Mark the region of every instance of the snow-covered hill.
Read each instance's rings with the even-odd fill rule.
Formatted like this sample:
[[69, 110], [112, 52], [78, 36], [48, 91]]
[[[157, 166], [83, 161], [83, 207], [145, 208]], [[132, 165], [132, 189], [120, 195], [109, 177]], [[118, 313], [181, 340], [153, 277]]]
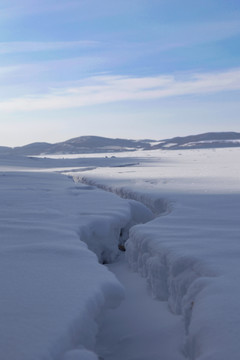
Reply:
[[156, 149], [163, 149], [167, 150], [180, 149], [212, 148], [240, 147], [240, 133], [232, 132], [217, 132], [213, 133], [208, 133], [183, 137], [176, 137], [168, 139], [158, 140], [145, 139], [143, 140], [118, 139], [94, 136], [81, 136], [66, 141], [53, 144], [42, 142], [38, 142], [19, 147], [12, 148], [8, 147], [0, 147], [0, 154], [30, 155], [53, 154], [70, 154], [93, 153], [113, 152], [132, 151], [141, 149], [145, 150]]
[[74, 138], [66, 141], [53, 144], [45, 143], [33, 143], [25, 146], [13, 148], [14, 149], [8, 148], [9, 152], [16, 154], [27, 155], [54, 154], [69, 154], [90, 153], [94, 153], [128, 151], [140, 149], [147, 149], [152, 148], [148, 141], [141, 140], [117, 139], [108, 138], [95, 136], [82, 136], [80, 137]]
[[186, 149], [209, 148], [219, 148], [236, 147], [240, 147], [240, 133], [232, 132], [212, 132], [196, 135], [192, 135], [184, 137], [176, 137], [169, 139], [163, 140], [158, 144], [153, 144], [152, 148], [157, 149]]

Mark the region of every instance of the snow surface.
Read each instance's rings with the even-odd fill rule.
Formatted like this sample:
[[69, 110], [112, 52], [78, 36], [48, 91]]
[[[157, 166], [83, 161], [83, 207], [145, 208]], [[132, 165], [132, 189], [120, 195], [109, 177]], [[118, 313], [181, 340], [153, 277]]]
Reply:
[[[160, 215], [146, 224], [133, 227], [130, 232], [130, 237], [126, 244], [127, 249], [126, 254], [130, 267], [146, 278], [153, 296], [162, 301], [167, 301], [171, 313], [182, 316], [185, 326], [184, 354], [188, 359], [213, 360], [239, 359], [240, 347], [239, 337], [240, 329], [240, 285], [239, 281], [240, 273], [239, 259], [240, 255], [240, 171], [239, 164], [240, 149], [218, 149], [212, 150], [158, 151], [138, 152], [138, 156], [146, 159], [139, 161], [139, 165], [134, 167], [97, 169], [90, 172], [74, 174], [75, 180], [94, 185], [122, 196], [140, 201]], [[169, 355], [168, 360], [177, 358]]]
[[[100, 358], [107, 360], [181, 360], [185, 358], [192, 360], [238, 360], [240, 351], [239, 333], [240, 329], [240, 262], [240, 171], [239, 164], [240, 148], [210, 150], [161, 150], [102, 155], [87, 155], [72, 159], [27, 158], [12, 156], [0, 156], [0, 190], [1, 196], [0, 219], [0, 284], [1, 292], [0, 303], [0, 359], [15, 360], [92, 360]], [[119, 258], [118, 244], [126, 246], [126, 256]], [[109, 263], [108, 268], [100, 263]], [[125, 258], [131, 268], [126, 267]], [[122, 302], [118, 309], [112, 309]]]
[[[183, 145], [179, 145], [179, 147], [195, 146], [199, 144], [217, 144], [221, 143], [222, 144], [227, 143], [225, 144], [231, 143], [236, 144], [240, 144], [240, 139], [225, 139], [227, 140], [221, 139], [214, 139], [212, 140], [204, 140], [191, 142], [182, 144]], [[174, 144], [177, 145], [179, 144]]]
[[125, 290], [125, 299], [117, 309], [111, 310], [105, 310], [102, 314], [102, 318], [101, 325], [97, 339], [97, 353], [105, 360], [144, 360], [149, 359], [153, 360], [166, 359], [182, 360], [186, 358], [183, 353], [184, 335], [184, 325], [181, 317], [175, 315], [168, 311], [166, 302], [161, 302], [151, 297], [147, 288], [145, 280], [136, 273], [129, 271], [124, 258], [120, 258], [117, 262], [107, 266], [117, 277], [124, 286]]
[[75, 185], [73, 180], [61, 175], [35, 172], [14, 172], [15, 168], [10, 172], [0, 171], [0, 194], [1, 198], [0, 219], [1, 238], [0, 243], [0, 286], [1, 290], [0, 307], [0, 358], [10, 360], [56, 359], [73, 360], [79, 359], [88, 360], [98, 359], [94, 351], [97, 331], [97, 318], [104, 308], [117, 306], [123, 297], [123, 288], [112, 273], [99, 263], [95, 254], [87, 248], [86, 244], [98, 255], [100, 262], [112, 261], [119, 255], [118, 244], [124, 233], [127, 238], [127, 231], [131, 224], [149, 220], [152, 216], [149, 210], [133, 201], [125, 201], [112, 194], [107, 194], [92, 187], [79, 184]]
[[177, 143], [167, 143], [163, 145], [164, 148], [168, 148], [169, 146], [169, 148], [175, 146], [179, 144]]

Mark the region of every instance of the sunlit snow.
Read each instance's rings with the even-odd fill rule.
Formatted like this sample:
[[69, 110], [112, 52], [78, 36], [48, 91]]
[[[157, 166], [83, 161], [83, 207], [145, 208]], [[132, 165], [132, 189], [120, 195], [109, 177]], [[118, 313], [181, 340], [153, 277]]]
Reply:
[[[240, 149], [233, 149], [136, 151], [128, 153], [72, 156], [68, 159], [27, 158], [19, 156], [0, 156], [1, 205], [0, 278], [1, 293], [0, 358], [10, 360], [36, 360], [40, 359], [89, 360], [99, 359], [110, 360], [181, 360], [185, 358], [197, 360], [234, 360], [239, 358], [240, 290], [239, 282], [240, 232], [240, 170], [238, 164]], [[127, 249], [120, 256], [119, 245]]]

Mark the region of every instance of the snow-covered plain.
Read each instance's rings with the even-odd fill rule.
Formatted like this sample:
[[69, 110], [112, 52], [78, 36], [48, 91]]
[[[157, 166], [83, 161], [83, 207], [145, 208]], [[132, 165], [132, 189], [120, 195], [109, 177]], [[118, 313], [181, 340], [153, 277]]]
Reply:
[[[134, 226], [130, 232], [130, 237], [126, 244], [127, 250], [126, 254], [130, 267], [146, 278], [153, 296], [161, 301], [167, 301], [171, 313], [182, 316], [185, 326], [184, 354], [188, 359], [211, 360], [239, 359], [240, 349], [239, 335], [240, 331], [240, 267], [239, 263], [240, 255], [240, 184], [239, 149], [220, 149], [216, 150], [154, 151], [144, 153], [148, 161], [139, 161], [139, 165], [121, 168], [96, 169], [90, 172], [75, 174], [75, 181], [82, 181], [116, 193], [123, 197], [135, 199], [150, 207], [158, 216], [147, 224]], [[143, 154], [139, 152], [139, 157], [143, 158]]]
[[[123, 288], [112, 273], [99, 263], [96, 254], [101, 262], [113, 261], [118, 254], [119, 238], [127, 237], [127, 231], [135, 223], [152, 219], [150, 211], [134, 201], [125, 201], [112, 194], [107, 194], [92, 187], [79, 184], [75, 185], [73, 180], [59, 174], [40, 172], [21, 172], [12, 167], [11, 172], [0, 171], [0, 191], [1, 195], [0, 224], [1, 237], [0, 246], [0, 286], [1, 290], [0, 305], [0, 358], [10, 360], [62, 359], [67, 360], [98, 358], [94, 352], [97, 329], [97, 317], [104, 308], [116, 306], [123, 297]], [[5, 168], [7, 159], [1, 161]], [[93, 252], [88, 250], [86, 243]], [[13, 159], [8, 158], [10, 164]]]
[[[0, 358], [11, 360], [62, 360], [88, 360], [102, 358], [106, 360], [181, 360], [185, 358], [193, 360], [239, 360], [240, 348], [239, 336], [240, 332], [240, 264], [240, 169], [238, 165], [240, 149], [219, 149], [215, 150], [170, 150], [140, 151], [116, 154], [86, 155], [69, 159], [58, 159], [11, 157], [0, 157], [1, 202], [0, 281], [1, 292], [0, 321]], [[125, 243], [126, 254], [119, 257], [118, 245]], [[118, 309], [111, 309], [122, 301]], [[108, 268], [100, 263], [109, 263]]]

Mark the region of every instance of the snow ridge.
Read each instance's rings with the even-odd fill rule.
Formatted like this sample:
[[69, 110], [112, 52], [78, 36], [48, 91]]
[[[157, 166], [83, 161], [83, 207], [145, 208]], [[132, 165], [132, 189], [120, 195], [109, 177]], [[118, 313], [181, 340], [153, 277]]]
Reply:
[[79, 174], [77, 175], [73, 175], [73, 178], [76, 183], [79, 182], [90, 185], [95, 186], [100, 189], [113, 193], [124, 199], [131, 199], [141, 203], [147, 207], [156, 216], [161, 215], [165, 215], [169, 214], [172, 210], [173, 205], [171, 201], [168, 199], [150, 196], [146, 192], [145, 194], [140, 191], [135, 191], [132, 189], [125, 186], [117, 187], [112, 186], [108, 184], [101, 183], [88, 177]]
[[198, 294], [206, 284], [210, 278], [215, 276], [213, 271], [206, 269], [197, 258], [189, 257], [184, 255], [180, 256], [175, 252], [172, 251], [154, 236], [146, 229], [146, 225], [143, 226], [139, 225], [131, 229], [130, 233], [130, 237], [126, 245], [126, 254], [129, 265], [134, 271], [139, 272], [141, 276], [145, 277], [151, 290], [153, 296], [162, 301], [167, 301], [171, 312], [178, 315], [182, 314], [185, 324], [186, 334], [188, 334], [192, 311]]
[[[112, 194], [102, 192], [95, 188], [83, 185], [73, 186], [72, 180], [63, 175], [55, 174], [27, 172], [0, 173], [0, 193], [2, 206], [0, 210], [1, 223], [0, 262], [1, 305], [0, 310], [0, 358], [11, 360], [54, 360], [97, 360], [98, 356], [94, 353], [96, 336], [98, 329], [97, 322], [99, 314], [105, 309], [117, 306], [123, 298], [124, 294], [122, 286], [113, 274], [100, 264], [94, 252], [98, 255], [100, 262], [113, 261], [119, 253], [118, 246], [119, 238], [126, 240], [128, 229], [134, 224], [152, 219], [151, 212], [141, 204], [125, 201]], [[88, 250], [85, 241], [92, 251]]]

